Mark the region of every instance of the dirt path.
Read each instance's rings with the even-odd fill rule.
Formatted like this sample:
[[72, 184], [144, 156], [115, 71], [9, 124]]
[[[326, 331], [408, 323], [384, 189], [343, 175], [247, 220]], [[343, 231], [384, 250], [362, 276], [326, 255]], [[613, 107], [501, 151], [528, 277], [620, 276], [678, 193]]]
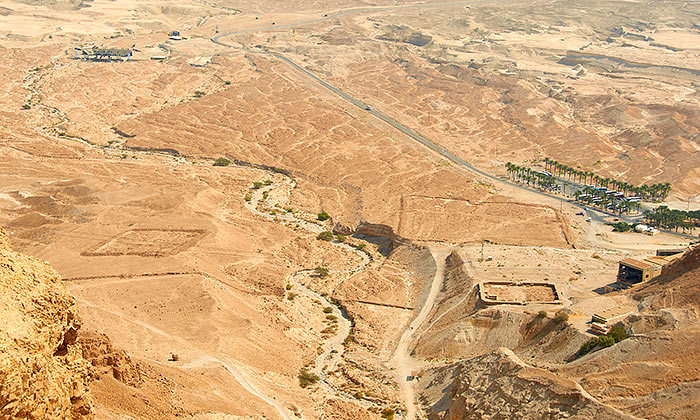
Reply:
[[420, 365], [411, 358], [409, 346], [414, 342], [414, 334], [425, 321], [434, 306], [438, 293], [442, 285], [444, 274], [445, 259], [451, 251], [451, 247], [433, 244], [428, 247], [436, 263], [436, 269], [427, 298], [419, 313], [413, 320], [401, 336], [396, 349], [389, 362], [390, 366], [394, 368], [396, 372], [396, 379], [400, 387], [406, 403], [406, 411], [405, 420], [414, 420], [420, 409], [415, 405], [415, 394], [412, 383], [409, 379], [411, 372]]
[[152, 325], [137, 319], [132, 318], [121, 312], [109, 309], [101, 305], [96, 305], [86, 300], [79, 298], [75, 298], [80, 304], [97, 310], [105, 312], [145, 329], [151, 332], [169, 339], [194, 352], [199, 354], [199, 358], [185, 367], [197, 367], [202, 364], [196, 361], [209, 361], [217, 363], [223, 366], [245, 390], [262, 400], [275, 409], [283, 420], [292, 420], [292, 418], [283, 406], [272, 398], [261, 392], [256, 386], [251, 383], [234, 363], [223, 356], [210, 354], [192, 345], [190, 341], [181, 338], [170, 334]]
[[[286, 279], [287, 284], [291, 286], [291, 290], [298, 295], [305, 296], [314, 301], [321, 301], [323, 306], [333, 311], [327, 315], [333, 315], [337, 321], [337, 329], [334, 335], [324, 341], [321, 353], [316, 357], [314, 366], [309, 372], [319, 376], [322, 387], [328, 391], [356, 404], [360, 403], [345, 391], [334, 388], [327, 380], [327, 372], [336, 370], [342, 360], [345, 349], [345, 340], [350, 335], [352, 328], [352, 321], [346, 312], [327, 297], [315, 291], [308, 286], [306, 281], [317, 274], [315, 269], [302, 269], [288, 275]], [[253, 213], [272, 221], [283, 224], [291, 228], [301, 229], [316, 234], [330, 229], [325, 225], [313, 219], [315, 215], [298, 212], [290, 212], [282, 211], [292, 191], [296, 185], [292, 178], [284, 177], [284, 180], [276, 179], [270, 184], [254, 190], [246, 200], [245, 206]], [[334, 241], [333, 245], [360, 256], [361, 260], [359, 264], [352, 268], [343, 270], [335, 269], [328, 269], [329, 273], [354, 273], [365, 269], [371, 260], [367, 253], [348, 244]], [[374, 404], [367, 403], [362, 405], [370, 406]]]

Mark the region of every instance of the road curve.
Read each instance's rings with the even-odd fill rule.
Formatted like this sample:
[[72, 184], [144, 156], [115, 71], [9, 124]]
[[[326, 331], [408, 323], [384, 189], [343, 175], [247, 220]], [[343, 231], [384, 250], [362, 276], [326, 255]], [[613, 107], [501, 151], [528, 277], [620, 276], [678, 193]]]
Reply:
[[[293, 24], [268, 27], [228, 33], [217, 35], [210, 40], [219, 45], [231, 48], [237, 48], [249, 53], [267, 55], [272, 56], [286, 63], [351, 104], [363, 110], [381, 120], [457, 165], [464, 168], [473, 173], [494, 182], [520, 189], [584, 209], [587, 205], [563, 197], [532, 189], [518, 183], [492, 175], [485, 171], [478, 168], [439, 145], [421, 135], [387, 115], [376, 109], [366, 109], [368, 105], [317, 76], [287, 57], [278, 52], [255, 49], [240, 48], [221, 41], [222, 38], [245, 33], [298, 26], [321, 21], [348, 14], [387, 9], [402, 8], [401, 6], [385, 8], [372, 8], [356, 9], [330, 14], [326, 17]], [[604, 221], [605, 217], [612, 216], [629, 223], [638, 222], [638, 217], [621, 216], [605, 211], [597, 209], [593, 211], [589, 209], [594, 220]], [[405, 8], [432, 7], [465, 3], [466, 4], [473, 4], [473, 2], [459, 2], [437, 3], [426, 5], [419, 5], [403, 6]], [[686, 238], [694, 238], [694, 237], [676, 232], [663, 230], [662, 232]]]

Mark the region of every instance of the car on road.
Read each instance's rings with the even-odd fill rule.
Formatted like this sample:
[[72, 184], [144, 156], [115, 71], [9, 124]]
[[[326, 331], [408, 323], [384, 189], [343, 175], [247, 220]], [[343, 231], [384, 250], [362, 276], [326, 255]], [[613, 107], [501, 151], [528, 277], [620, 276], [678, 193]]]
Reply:
[[579, 212], [577, 213], [576, 214], [576, 215], [581, 216], [585, 215], [584, 214], [583, 212]]
[[592, 218], [590, 217], [589, 216], [586, 220], [586, 222], [592, 222]]
[[373, 109], [371, 105], [365, 105], [364, 109], [368, 111], [371, 111]]

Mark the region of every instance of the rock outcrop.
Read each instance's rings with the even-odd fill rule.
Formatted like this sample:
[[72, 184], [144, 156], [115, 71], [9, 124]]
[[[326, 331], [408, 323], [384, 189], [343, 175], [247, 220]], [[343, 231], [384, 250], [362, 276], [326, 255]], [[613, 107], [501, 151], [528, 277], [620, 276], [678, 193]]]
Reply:
[[88, 389], [91, 367], [83, 358], [81, 348], [76, 342], [80, 321], [75, 301], [68, 293], [56, 272], [45, 262], [12, 251], [8, 239], [0, 228], [0, 419], [92, 419], [92, 404]]
[[79, 343], [82, 349], [83, 357], [91, 363], [94, 368], [94, 374], [98, 379], [104, 375], [110, 375], [118, 381], [124, 384], [137, 387], [142, 384], [143, 378], [139, 364], [133, 361], [129, 355], [123, 350], [114, 348], [111, 341], [107, 335], [94, 331], [87, 330], [80, 333]]
[[601, 403], [591, 396], [574, 381], [557, 376], [547, 370], [530, 366], [521, 361], [511, 350], [503, 348], [494, 351], [453, 366], [453, 380], [449, 397], [450, 402], [444, 413], [435, 413], [430, 417], [443, 420], [500, 419], [554, 419], [567, 418], [572, 419], [631, 420], [636, 418], [607, 405]]

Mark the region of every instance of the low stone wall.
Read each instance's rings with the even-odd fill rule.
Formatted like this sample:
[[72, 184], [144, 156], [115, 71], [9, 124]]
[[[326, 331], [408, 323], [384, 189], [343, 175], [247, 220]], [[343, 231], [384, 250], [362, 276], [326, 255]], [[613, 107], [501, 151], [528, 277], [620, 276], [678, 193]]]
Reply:
[[[480, 301], [486, 305], [505, 304], [519, 305], [534, 304], [562, 304], [563, 296], [554, 283], [542, 282], [523, 282], [501, 281], [492, 281], [490, 282], [480, 282], [478, 285], [478, 293]], [[550, 288], [552, 293], [552, 299], [548, 300], [530, 300], [524, 295], [522, 300], [511, 297], [507, 299], [499, 299], [499, 296], [489, 292], [492, 286], [498, 286], [518, 288], [539, 287]]]

